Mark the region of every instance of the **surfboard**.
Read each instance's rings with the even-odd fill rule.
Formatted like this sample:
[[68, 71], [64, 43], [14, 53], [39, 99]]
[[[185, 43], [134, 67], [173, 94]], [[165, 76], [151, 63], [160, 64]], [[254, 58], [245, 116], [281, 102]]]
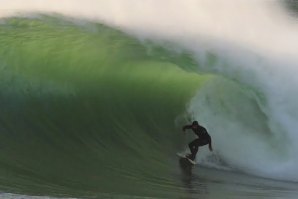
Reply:
[[176, 154], [177, 156], [184, 159], [188, 160], [189, 162], [190, 163], [194, 165], [196, 165], [196, 162], [186, 157], [185, 154], [177, 153]]

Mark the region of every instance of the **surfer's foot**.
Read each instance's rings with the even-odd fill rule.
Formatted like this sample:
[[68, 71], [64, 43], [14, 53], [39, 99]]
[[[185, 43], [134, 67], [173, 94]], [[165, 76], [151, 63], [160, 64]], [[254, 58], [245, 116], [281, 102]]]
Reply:
[[194, 160], [194, 158], [192, 154], [188, 154], [187, 153], [186, 158], [193, 160]]

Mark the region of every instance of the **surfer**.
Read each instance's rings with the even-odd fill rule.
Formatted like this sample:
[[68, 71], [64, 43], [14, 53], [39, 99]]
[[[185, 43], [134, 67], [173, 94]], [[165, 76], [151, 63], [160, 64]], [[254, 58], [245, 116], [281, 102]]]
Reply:
[[199, 125], [198, 121], [193, 121], [191, 125], [187, 125], [183, 126], [183, 131], [185, 132], [186, 129], [190, 129], [200, 138], [195, 139], [194, 141], [190, 142], [188, 146], [189, 146], [191, 153], [191, 154], [186, 155], [186, 157], [192, 160], [194, 160], [198, 151], [198, 149], [201, 145], [202, 146], [209, 144], [209, 149], [210, 151], [214, 150], [212, 148], [211, 138], [207, 131], [203, 126]]

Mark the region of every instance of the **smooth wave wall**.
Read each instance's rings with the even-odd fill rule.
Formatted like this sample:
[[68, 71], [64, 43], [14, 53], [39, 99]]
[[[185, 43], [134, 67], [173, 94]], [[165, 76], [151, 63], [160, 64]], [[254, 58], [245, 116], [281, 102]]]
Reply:
[[145, 47], [136, 40], [117, 30], [98, 24], [86, 22], [82, 25], [75, 24], [68, 18], [40, 16], [36, 18], [10, 18], [2, 20], [0, 33], [1, 47], [0, 57], [1, 83], [0, 95], [1, 105], [0, 125], [1, 131], [0, 169], [1, 177], [0, 183], [3, 190], [36, 194], [46, 193], [90, 196], [94, 193], [116, 193], [136, 195], [163, 195], [163, 192], [175, 194], [176, 185], [172, 181], [169, 157], [177, 152], [181, 144], [179, 140], [181, 138], [180, 127], [175, 124], [176, 117], [185, 112], [185, 107], [202, 83], [211, 78], [186, 71], [177, 64], [189, 59], [182, 54], [176, 54], [172, 62], [170, 60], [174, 52], [169, 52], [165, 49], [151, 44]]

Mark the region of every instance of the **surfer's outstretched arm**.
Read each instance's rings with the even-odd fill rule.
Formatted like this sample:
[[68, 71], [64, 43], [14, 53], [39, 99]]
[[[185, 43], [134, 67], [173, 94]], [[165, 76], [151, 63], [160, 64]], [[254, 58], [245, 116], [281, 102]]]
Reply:
[[192, 125], [185, 125], [185, 127], [184, 125], [182, 129], [183, 131], [184, 133], [186, 129], [191, 129], [192, 127]]

